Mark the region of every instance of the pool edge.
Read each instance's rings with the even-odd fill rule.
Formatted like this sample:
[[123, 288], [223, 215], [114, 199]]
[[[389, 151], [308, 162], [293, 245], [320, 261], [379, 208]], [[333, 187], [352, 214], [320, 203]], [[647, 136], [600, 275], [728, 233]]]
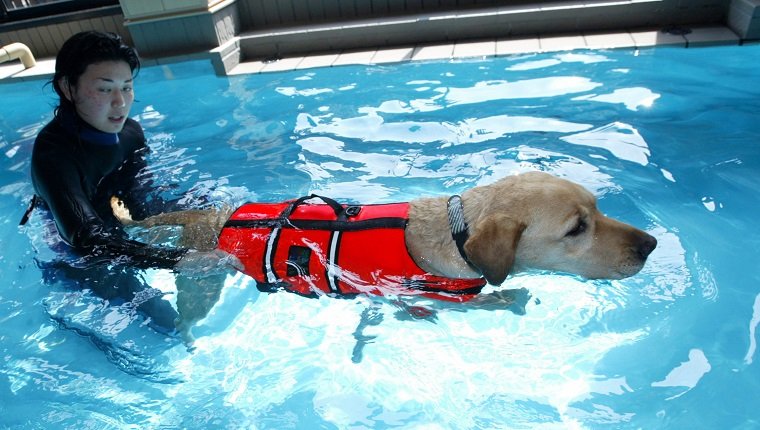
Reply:
[[[707, 46], [757, 44], [753, 42], [745, 42], [726, 25], [696, 27], [688, 29], [635, 29], [617, 32], [593, 32], [558, 35], [540, 35], [522, 38], [495, 38], [461, 41], [439, 44], [421, 44], [370, 49], [345, 50], [330, 52], [319, 52], [312, 55], [294, 56], [264, 60], [242, 61], [236, 64], [225, 64], [225, 58], [239, 54], [240, 40], [236, 38], [221, 46], [205, 52], [143, 60], [143, 65], [148, 66], [196, 60], [208, 60], [213, 64], [217, 74], [231, 76], [349, 65], [374, 65], [421, 61], [457, 60], [494, 57], [507, 55], [567, 51], [582, 49], [641, 49], [667, 46], [689, 48]], [[54, 74], [54, 58], [38, 59], [36, 67], [26, 69], [19, 63], [0, 63], [0, 83], [48, 79]]]

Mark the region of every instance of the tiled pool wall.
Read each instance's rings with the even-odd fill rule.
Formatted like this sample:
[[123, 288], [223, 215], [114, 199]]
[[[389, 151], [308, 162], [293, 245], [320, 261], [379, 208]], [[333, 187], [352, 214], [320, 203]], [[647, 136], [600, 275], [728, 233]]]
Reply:
[[505, 1], [501, 0], [196, 0], [121, 0], [118, 6], [59, 17], [0, 25], [0, 44], [19, 42], [27, 45], [38, 58], [37, 66], [26, 69], [17, 61], [0, 62], [0, 81], [47, 78], [52, 74], [55, 54], [65, 39], [80, 30], [93, 29], [117, 32], [137, 47], [146, 65], [209, 58], [218, 74], [256, 73], [314, 67], [501, 55], [514, 53], [607, 48], [636, 48], [663, 45], [687, 47], [708, 44], [740, 44], [760, 39], [760, 0]]

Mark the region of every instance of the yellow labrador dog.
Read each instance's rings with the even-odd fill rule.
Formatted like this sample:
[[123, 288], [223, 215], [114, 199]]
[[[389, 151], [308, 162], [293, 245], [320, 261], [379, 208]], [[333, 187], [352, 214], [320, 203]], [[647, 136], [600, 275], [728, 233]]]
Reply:
[[[503, 309], [515, 303], [514, 295], [501, 291], [479, 294], [485, 284], [499, 285], [511, 274], [529, 269], [539, 269], [577, 274], [587, 278], [621, 279], [638, 273], [658, 243], [654, 237], [634, 227], [603, 215], [597, 208], [595, 196], [579, 185], [542, 172], [532, 172], [504, 178], [492, 184], [469, 189], [459, 196], [424, 198], [401, 204], [356, 206], [306, 204], [306, 199], [278, 204], [248, 204], [236, 209], [194, 210], [164, 213], [139, 221], [132, 220], [128, 209], [115, 197], [110, 200], [114, 214], [122, 223], [147, 229], [164, 225], [183, 226], [179, 245], [200, 251], [224, 250], [239, 258], [246, 273], [256, 278], [258, 288], [266, 290], [272, 285], [305, 295], [326, 294], [342, 295], [365, 294], [417, 295], [456, 302], [470, 301], [474, 306], [485, 309]], [[177, 304], [180, 317], [175, 323], [187, 345], [193, 343], [191, 327], [206, 316], [220, 296], [224, 275], [197, 279], [181, 276], [177, 278]], [[429, 317], [431, 311], [395, 301], [414, 317]], [[310, 219], [310, 211], [328, 215], [329, 221]], [[379, 221], [382, 225], [379, 230], [371, 230]], [[325, 225], [337, 231], [324, 232]], [[284, 261], [275, 261], [278, 254]]]
[[[502, 283], [509, 274], [529, 269], [539, 269], [577, 274], [587, 278], [621, 279], [638, 273], [657, 244], [656, 239], [645, 232], [604, 215], [597, 209], [595, 197], [580, 185], [542, 172], [531, 172], [504, 178], [492, 184], [473, 188], [454, 198], [440, 197], [416, 199], [408, 203], [408, 219], [404, 220], [402, 235], [409, 257], [419, 269], [435, 277], [450, 279], [483, 279], [494, 286]], [[248, 214], [236, 220], [233, 209], [184, 211], [160, 214], [141, 221], [132, 220], [128, 211], [118, 199], [112, 197], [111, 206], [120, 222], [148, 228], [159, 225], [183, 225], [181, 245], [200, 250], [215, 249], [225, 237], [225, 227], [244, 227], [244, 223], [267, 224], [260, 216]], [[242, 252], [241, 261], [251, 257], [239, 244], [224, 249], [233, 253]], [[272, 226], [278, 223], [269, 219], [270, 233], [246, 232], [247, 236], [271, 236]], [[321, 255], [318, 262], [329, 266], [328, 256]], [[383, 271], [383, 261], [377, 261], [375, 270]], [[353, 292], [365, 292], [373, 288], [357, 288]], [[285, 220], [286, 227], [298, 222]], [[274, 273], [260, 273], [261, 278]], [[382, 279], [375, 277], [375, 281], [382, 283]], [[261, 266], [257, 260], [256, 271]]]

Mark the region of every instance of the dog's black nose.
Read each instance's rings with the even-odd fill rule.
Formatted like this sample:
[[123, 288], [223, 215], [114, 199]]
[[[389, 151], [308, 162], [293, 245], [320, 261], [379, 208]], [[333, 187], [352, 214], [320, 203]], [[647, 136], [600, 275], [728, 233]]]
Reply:
[[648, 234], [644, 233], [644, 235], [638, 245], [637, 250], [638, 255], [640, 256], [642, 260], [645, 260], [656, 247], [657, 245], [657, 240], [652, 236]]

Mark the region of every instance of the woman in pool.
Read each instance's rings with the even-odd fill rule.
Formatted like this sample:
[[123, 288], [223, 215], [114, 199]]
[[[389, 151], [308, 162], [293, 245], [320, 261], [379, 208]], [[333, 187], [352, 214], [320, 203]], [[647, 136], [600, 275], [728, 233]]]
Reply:
[[[51, 81], [60, 101], [53, 118], [37, 136], [33, 150], [31, 171], [36, 197], [52, 215], [60, 237], [73, 249], [78, 264], [56, 264], [56, 270], [63, 268], [67, 277], [107, 298], [118, 297], [130, 300], [145, 288], [133, 268], [170, 268], [182, 272], [213, 272], [235, 261], [221, 251], [205, 253], [176, 248], [155, 247], [129, 239], [112, 213], [109, 204], [110, 195], [118, 195], [127, 201], [143, 216], [148, 215], [145, 178], [138, 180], [138, 174], [145, 166], [144, 156], [148, 150], [142, 128], [136, 121], [128, 117], [134, 98], [134, 79], [141, 65], [135, 49], [123, 43], [121, 38], [114, 34], [89, 31], [76, 34], [64, 43], [56, 58], [55, 73]], [[151, 201], [153, 211], [166, 211], [166, 203], [154, 197]], [[153, 298], [139, 304], [146, 311]], [[150, 315], [155, 319], [166, 319], [160, 315]], [[93, 271], [101, 271], [95, 277]]]

